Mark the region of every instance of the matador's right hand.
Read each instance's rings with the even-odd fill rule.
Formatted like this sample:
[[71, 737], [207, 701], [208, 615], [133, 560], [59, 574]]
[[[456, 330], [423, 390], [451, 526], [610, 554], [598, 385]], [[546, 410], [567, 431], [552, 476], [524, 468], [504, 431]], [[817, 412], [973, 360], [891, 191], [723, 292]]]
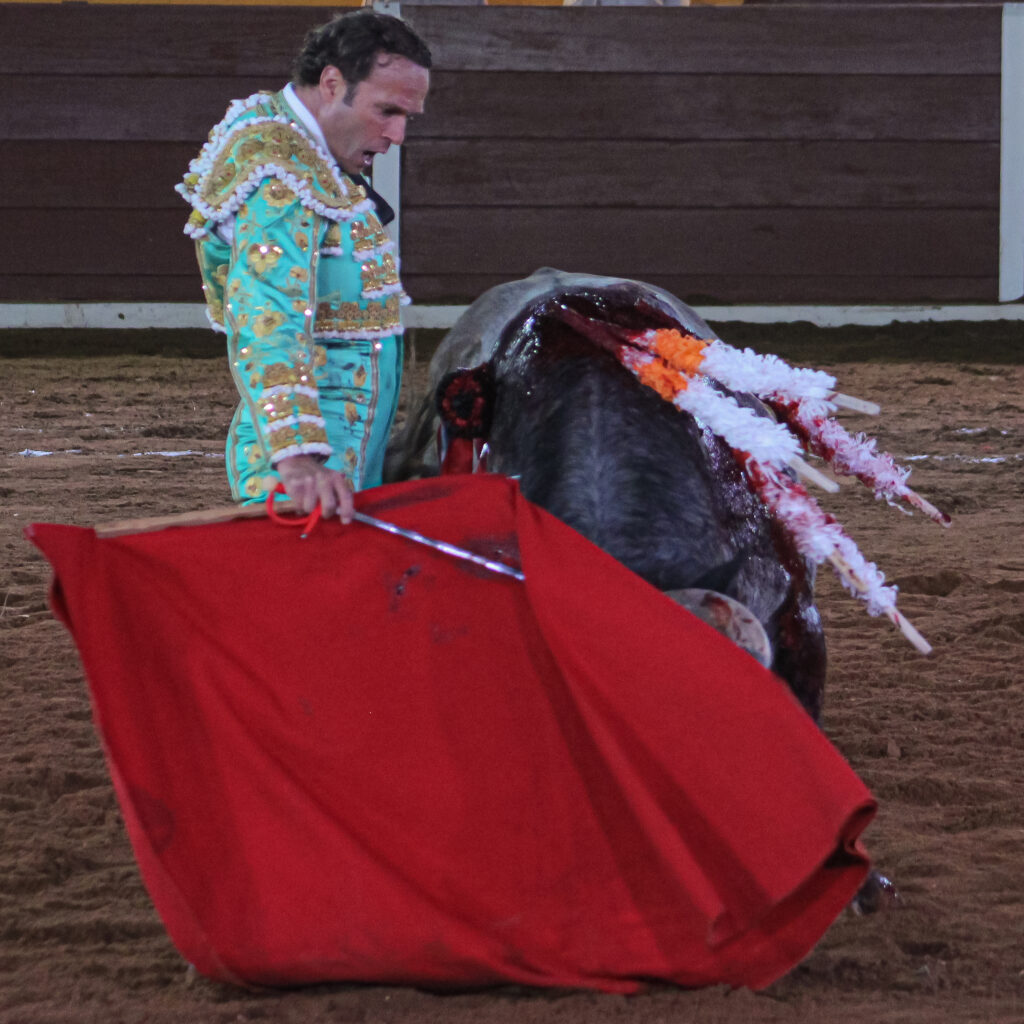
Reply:
[[319, 502], [324, 518], [337, 514], [343, 523], [351, 523], [354, 509], [353, 492], [347, 477], [342, 473], [327, 468], [311, 455], [297, 455], [282, 459], [275, 466], [289, 497], [305, 513], [311, 513]]

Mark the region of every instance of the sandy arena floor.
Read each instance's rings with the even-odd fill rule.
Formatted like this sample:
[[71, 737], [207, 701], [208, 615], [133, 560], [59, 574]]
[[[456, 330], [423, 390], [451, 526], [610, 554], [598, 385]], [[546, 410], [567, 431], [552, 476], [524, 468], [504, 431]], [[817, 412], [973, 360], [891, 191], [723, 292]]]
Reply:
[[658, 989], [633, 997], [512, 989], [451, 995], [382, 987], [337, 986], [254, 994], [190, 977], [149, 902], [135, 866], [90, 717], [87, 692], [72, 641], [47, 610], [48, 567], [20, 533], [33, 520], [86, 524], [225, 504], [222, 439], [233, 406], [231, 381], [215, 340], [206, 335], [117, 332], [101, 336], [0, 333], [0, 1022], [314, 1022], [523, 1024], [845, 1022], [1006, 1024], [1024, 1021], [1024, 481], [1024, 326], [1005, 324], [829, 329], [718, 325], [721, 336], [836, 373], [843, 391], [882, 403], [880, 420], [847, 419], [913, 468], [912, 485], [955, 518], [950, 531], [888, 508], [854, 483], [822, 501], [900, 589], [900, 606], [936, 649], [922, 658], [885, 621], [872, 619], [824, 571], [819, 594], [830, 646], [826, 731], [881, 801], [881, 812], [865, 838], [878, 866], [902, 892], [902, 910], [872, 917], [842, 916], [801, 966], [763, 993]]

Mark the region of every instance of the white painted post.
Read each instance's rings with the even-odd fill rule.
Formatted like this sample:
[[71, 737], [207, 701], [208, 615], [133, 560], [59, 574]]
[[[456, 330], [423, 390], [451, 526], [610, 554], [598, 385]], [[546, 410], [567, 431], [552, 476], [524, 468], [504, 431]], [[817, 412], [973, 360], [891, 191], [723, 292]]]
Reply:
[[1001, 79], [1000, 198], [999, 301], [1014, 301], [1024, 296], [1024, 3], [1007, 3], [1002, 10]]
[[[391, 147], [387, 153], [374, 157], [372, 179], [374, 189], [391, 205], [395, 212], [395, 218], [387, 227], [397, 249], [400, 245], [401, 193], [400, 183], [401, 171], [401, 147]], [[397, 17], [401, 17], [399, 0], [374, 0], [373, 8], [381, 13]]]

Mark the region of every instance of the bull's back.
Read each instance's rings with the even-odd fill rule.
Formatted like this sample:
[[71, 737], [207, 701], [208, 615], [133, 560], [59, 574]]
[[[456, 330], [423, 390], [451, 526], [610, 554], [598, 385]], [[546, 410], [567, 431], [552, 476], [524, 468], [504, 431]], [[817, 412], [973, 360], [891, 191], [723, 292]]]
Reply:
[[764, 626], [776, 655], [773, 666], [815, 718], [820, 714], [825, 668], [824, 640], [813, 598], [813, 575], [805, 562], [750, 489], [730, 448], [720, 439], [636, 380], [610, 352], [597, 348], [556, 320], [527, 318], [505, 336], [491, 355], [497, 391], [489, 441], [488, 469], [518, 477], [523, 495], [567, 523], [651, 584], [663, 590], [703, 588], [729, 595], [748, 607]]
[[675, 411], [603, 353], [523, 360], [510, 365], [496, 362], [496, 377], [500, 381], [489, 442], [489, 469], [518, 477], [523, 494], [568, 524], [661, 590], [706, 585], [705, 577], [737, 556], [733, 527], [744, 513], [730, 507], [730, 488], [718, 486], [701, 432], [692, 419]]

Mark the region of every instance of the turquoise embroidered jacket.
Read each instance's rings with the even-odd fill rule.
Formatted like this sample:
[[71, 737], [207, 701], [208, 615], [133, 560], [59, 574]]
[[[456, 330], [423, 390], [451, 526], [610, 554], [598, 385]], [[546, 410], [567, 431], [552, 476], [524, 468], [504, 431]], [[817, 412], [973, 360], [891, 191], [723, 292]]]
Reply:
[[377, 339], [401, 333], [400, 306], [408, 301], [402, 288], [392, 244], [363, 188], [349, 179], [293, 112], [282, 93], [259, 93], [231, 105], [177, 189], [194, 208], [185, 230], [195, 240], [211, 326], [227, 334], [232, 371], [243, 402], [257, 427], [264, 456], [271, 464], [295, 454], [331, 455], [318, 398], [317, 372], [326, 359], [317, 339]]

